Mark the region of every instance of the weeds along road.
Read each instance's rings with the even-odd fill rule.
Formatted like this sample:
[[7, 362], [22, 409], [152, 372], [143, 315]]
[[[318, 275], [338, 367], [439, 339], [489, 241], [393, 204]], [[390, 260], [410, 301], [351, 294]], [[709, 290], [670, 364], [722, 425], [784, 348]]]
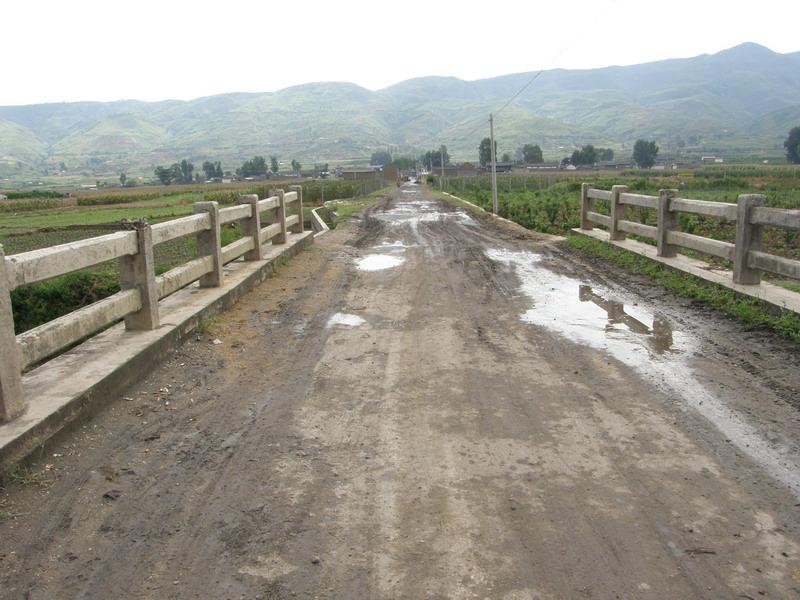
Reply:
[[434, 200], [417, 186], [404, 186], [359, 222], [330, 232], [171, 357], [165, 365], [81, 428], [64, 436], [2, 495], [0, 534], [0, 595], [4, 598], [500, 598], [791, 598], [800, 594], [798, 363], [795, 348], [766, 334], [742, 331], [738, 324], [610, 269], [585, 263], [553, 244], [509, 225], [495, 224]]

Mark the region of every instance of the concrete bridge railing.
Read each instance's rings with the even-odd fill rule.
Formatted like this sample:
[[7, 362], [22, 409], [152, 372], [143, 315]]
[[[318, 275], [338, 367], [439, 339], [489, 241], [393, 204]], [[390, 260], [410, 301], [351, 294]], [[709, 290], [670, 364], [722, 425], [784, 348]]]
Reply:
[[[584, 182], [581, 192], [581, 230], [592, 230], [596, 224], [606, 227], [610, 241], [620, 241], [630, 234], [656, 241], [658, 257], [675, 257], [679, 248], [686, 248], [733, 262], [733, 283], [744, 285], [758, 285], [763, 271], [800, 280], [800, 261], [767, 253], [761, 250], [762, 227], [767, 226], [798, 230], [800, 226], [800, 211], [765, 207], [765, 195], [741, 194], [736, 204], [680, 198], [678, 190], [666, 189], [659, 191], [659, 197], [630, 193], [625, 185], [616, 185], [610, 190], [594, 189]], [[717, 218], [736, 223], [735, 243], [722, 241], [678, 231], [678, 216], [681, 212]], [[631, 206], [657, 210], [658, 217], [656, 227], [626, 219], [626, 209]], [[608, 215], [595, 212], [595, 200], [606, 200], [611, 208]]]
[[[263, 260], [265, 243], [286, 244], [288, 232], [303, 233], [302, 186], [290, 186], [291, 191], [276, 190], [272, 196], [261, 200], [255, 195], [241, 196], [238, 205], [222, 208], [215, 202], [194, 203], [194, 214], [152, 225], [143, 220], [129, 223], [127, 230], [5, 257], [0, 245], [0, 423], [10, 421], [25, 411], [27, 402], [22, 390], [22, 372], [123, 319], [127, 330], [151, 330], [159, 327], [159, 301], [198, 280], [201, 287], [218, 287], [222, 285], [223, 265], [241, 257], [246, 261]], [[10, 294], [14, 289], [110, 261], [118, 260], [121, 289], [115, 294], [20, 334], [15, 334]], [[156, 277], [153, 248], [158, 244], [191, 235], [197, 238], [197, 257]], [[240, 222], [242, 238], [222, 247], [221, 226], [234, 222]]]

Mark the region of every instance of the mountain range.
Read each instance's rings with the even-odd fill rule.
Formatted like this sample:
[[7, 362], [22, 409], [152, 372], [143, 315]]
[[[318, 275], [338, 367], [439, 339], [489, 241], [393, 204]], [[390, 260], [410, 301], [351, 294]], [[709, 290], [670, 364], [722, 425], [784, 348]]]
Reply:
[[[0, 107], [0, 176], [14, 178], [57, 172], [63, 162], [67, 172], [95, 176], [129, 173], [151, 174], [154, 166], [187, 158], [198, 164], [205, 160], [220, 160], [231, 170], [253, 155], [276, 155], [287, 162], [295, 158], [306, 164], [314, 162], [367, 161], [372, 151], [388, 148], [408, 154], [446, 144], [455, 159], [475, 160], [480, 139], [488, 134], [488, 115], [509, 101], [536, 73], [520, 73], [473, 81], [449, 77], [414, 78], [375, 92], [350, 83], [309, 83], [270, 93], [230, 93], [192, 100], [79, 102]], [[756, 44], [747, 43], [710, 55], [588, 70], [555, 69], [541, 72], [532, 84], [496, 116], [496, 129], [499, 151], [512, 153], [524, 143], [539, 143], [548, 159], [558, 159], [585, 143], [612, 147], [626, 157], [637, 137], [652, 139], [673, 152], [726, 153], [731, 156], [777, 156], [790, 127], [800, 125], [800, 52], [781, 54]]]

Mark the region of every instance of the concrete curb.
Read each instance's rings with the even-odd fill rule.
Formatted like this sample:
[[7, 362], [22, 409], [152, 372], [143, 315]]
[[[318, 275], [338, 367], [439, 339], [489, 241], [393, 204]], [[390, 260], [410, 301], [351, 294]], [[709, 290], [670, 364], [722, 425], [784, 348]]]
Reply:
[[783, 309], [800, 314], [800, 294], [763, 281], [759, 284], [751, 285], [735, 284], [732, 279], [732, 272], [728, 270], [714, 267], [703, 261], [690, 258], [680, 254], [674, 257], [666, 257], [658, 256], [656, 247], [631, 239], [619, 241], [610, 240], [607, 232], [600, 229], [585, 230], [577, 228], [572, 232], [605, 242], [617, 247], [640, 255], [696, 277], [722, 286], [741, 294], [756, 298]]
[[321, 207], [310, 210], [313, 216], [312, 227], [314, 231], [314, 238], [323, 235], [329, 231], [330, 229], [325, 222], [319, 215], [317, 212]]
[[31, 401], [28, 411], [15, 420], [0, 426], [0, 475], [9, 472], [14, 465], [45, 446], [50, 439], [90, 416], [158, 365], [165, 355], [181, 344], [197, 327], [200, 320], [225, 310], [274, 272], [277, 261], [294, 256], [313, 243], [313, 233], [289, 234], [286, 245], [266, 246], [264, 260], [246, 262], [234, 261], [225, 266], [223, 286], [216, 288], [201, 288], [195, 283], [175, 293], [162, 301], [161, 327], [148, 331], [127, 331], [121, 322], [23, 376], [24, 393]]

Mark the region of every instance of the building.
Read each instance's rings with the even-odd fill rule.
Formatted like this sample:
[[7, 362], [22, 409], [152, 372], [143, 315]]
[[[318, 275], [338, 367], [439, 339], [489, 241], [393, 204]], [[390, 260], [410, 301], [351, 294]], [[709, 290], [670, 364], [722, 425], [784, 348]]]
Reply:
[[381, 177], [380, 167], [371, 167], [353, 168], [343, 168], [340, 172], [340, 177], [345, 180], [354, 181], [373, 180]]

